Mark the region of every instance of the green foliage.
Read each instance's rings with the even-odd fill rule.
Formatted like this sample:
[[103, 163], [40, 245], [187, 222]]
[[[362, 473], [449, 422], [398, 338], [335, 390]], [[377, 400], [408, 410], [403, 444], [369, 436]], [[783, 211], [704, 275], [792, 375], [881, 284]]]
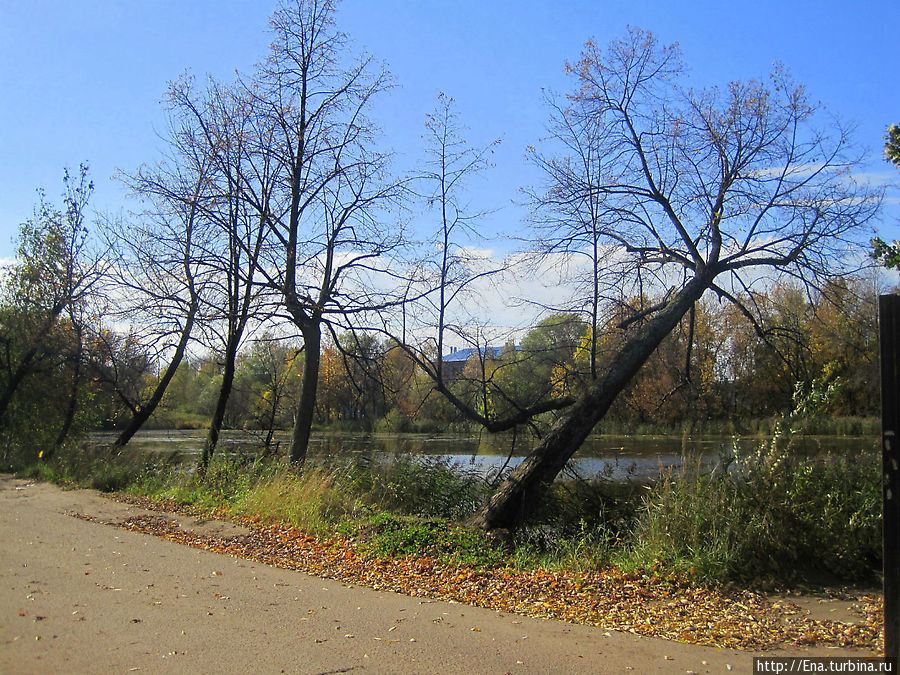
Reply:
[[900, 127], [897, 125], [890, 125], [887, 130], [885, 136], [885, 146], [884, 150], [885, 158], [900, 170]]
[[61, 209], [49, 204], [42, 192], [32, 218], [21, 225], [18, 233], [16, 259], [0, 276], [0, 435], [0, 461], [15, 465], [50, 456], [71, 432], [76, 433], [93, 424], [92, 393], [82, 376], [84, 357], [84, 315], [88, 296], [98, 277], [99, 264], [88, 256], [85, 211], [93, 187], [89, 180], [87, 166], [81, 166], [77, 177], [65, 172], [63, 203]]
[[365, 521], [360, 530], [364, 537], [363, 548], [371, 555], [384, 557], [399, 556], [427, 556], [441, 561], [478, 567], [492, 567], [502, 564], [508, 557], [507, 551], [484, 531], [465, 528], [442, 520], [427, 520], [411, 517], [400, 517], [387, 513], [380, 513]]
[[196, 474], [185, 474], [159, 496], [166, 496], [183, 503], [189, 503], [212, 509], [223, 508], [227, 511], [235, 512], [239, 511], [244, 501], [248, 499], [258, 485], [274, 473], [277, 467], [271, 462], [253, 457], [220, 453], [209, 466], [203, 476]]
[[387, 465], [380, 467], [371, 466], [366, 470], [356, 474], [354, 482], [358, 488], [365, 486], [365, 501], [373, 506], [399, 513], [427, 518], [463, 519], [474, 513], [488, 494], [488, 488], [477, 474], [464, 471], [461, 467], [452, 465], [443, 459], [424, 457], [414, 459], [398, 457]]
[[893, 269], [900, 268], [900, 242], [896, 241], [889, 243], [878, 237], [872, 239], [871, 243], [872, 247], [872, 257], [886, 268]]
[[386, 415], [376, 422], [374, 429], [376, 433], [398, 433], [410, 431], [413, 425], [411, 421], [406, 417], [397, 409], [393, 407]]
[[485, 498], [487, 487], [479, 478], [463, 473], [441, 461], [421, 461], [399, 458], [384, 464], [362, 463], [338, 463], [328, 466], [309, 466], [299, 475], [290, 470], [276, 468], [261, 472], [262, 478], [243, 491], [240, 497], [228, 499], [237, 511], [258, 515], [266, 519], [286, 521], [309, 532], [321, 534], [332, 530], [348, 519], [365, 518], [373, 512], [388, 511], [399, 515], [423, 518], [460, 519], [470, 515]]
[[634, 540], [635, 545], [625, 556], [635, 565], [647, 568], [657, 564], [682, 573], [695, 572], [700, 578], [719, 581], [733, 579], [749, 580], [770, 579], [788, 583], [821, 574], [845, 581], [870, 578], [877, 567], [880, 554], [880, 486], [875, 456], [868, 467], [861, 461], [836, 458], [824, 462], [796, 461], [781, 451], [737, 459], [736, 474], [721, 472], [676, 475], [660, 483], [649, 497]]
[[617, 481], [601, 476], [591, 480], [572, 480], [555, 482], [545, 494], [538, 508], [516, 537], [522, 556], [528, 548], [542, 560], [542, 564], [574, 566], [581, 568], [597, 568], [609, 563], [611, 552], [628, 541], [633, 527], [645, 488], [644, 484], [631, 481]]

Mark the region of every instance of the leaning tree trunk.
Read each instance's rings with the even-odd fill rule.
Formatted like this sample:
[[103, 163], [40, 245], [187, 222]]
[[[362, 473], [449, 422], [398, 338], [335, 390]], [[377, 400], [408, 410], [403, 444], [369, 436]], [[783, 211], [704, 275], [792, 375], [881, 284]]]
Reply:
[[0, 394], [0, 426], [5, 420], [5, 416], [13, 397], [19, 386], [24, 379], [31, 371], [32, 364], [39, 351], [39, 346], [32, 346], [26, 353], [18, 366], [9, 379], [6, 386]]
[[301, 393], [294, 424], [290, 454], [290, 462], [297, 467], [302, 467], [306, 458], [315, 406], [320, 365], [321, 347], [321, 327], [317, 320], [300, 329], [304, 339], [304, 365], [301, 382]]
[[120, 434], [113, 445], [114, 450], [121, 450], [142, 427], [157, 408], [164, 395], [167, 388], [183, 358], [189, 341], [196, 313], [196, 306], [189, 312], [173, 357], [156, 387], [151, 397], [145, 405], [137, 407], [128, 425]]
[[554, 425], [542, 441], [500, 486], [487, 503], [469, 519], [467, 524], [484, 529], [511, 529], [519, 526], [534, 509], [544, 490], [552, 483], [597, 424], [604, 416], [618, 395], [660, 344], [708, 287], [714, 277], [708, 273], [700, 273], [692, 279], [664, 309], [640, 329], [625, 345], [604, 375], [594, 383]]
[[236, 369], [235, 364], [237, 348], [237, 339], [231, 339], [226, 347], [226, 351], [222, 382], [219, 391], [216, 406], [210, 424], [206, 440], [197, 469], [199, 474], [203, 476], [208, 468], [218, 442], [228, 403], [233, 387]]

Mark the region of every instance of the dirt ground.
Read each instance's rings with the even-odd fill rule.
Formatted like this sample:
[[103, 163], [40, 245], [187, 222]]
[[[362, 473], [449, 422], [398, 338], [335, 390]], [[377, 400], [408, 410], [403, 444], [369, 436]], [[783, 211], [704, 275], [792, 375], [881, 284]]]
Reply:
[[[752, 672], [753, 653], [702, 647], [596, 628], [496, 612], [449, 602], [430, 601], [341, 583], [200, 550], [104, 524], [146, 512], [87, 490], [70, 490], [0, 475], [0, 673], [348, 673], [701, 673]], [[180, 527], [199, 533], [241, 535], [240, 527], [231, 523], [181, 517]], [[805, 606], [824, 617], [840, 618], [846, 610], [839, 601], [823, 598], [804, 598]], [[803, 656], [873, 655], [843, 650], [798, 648], [764, 655]]]

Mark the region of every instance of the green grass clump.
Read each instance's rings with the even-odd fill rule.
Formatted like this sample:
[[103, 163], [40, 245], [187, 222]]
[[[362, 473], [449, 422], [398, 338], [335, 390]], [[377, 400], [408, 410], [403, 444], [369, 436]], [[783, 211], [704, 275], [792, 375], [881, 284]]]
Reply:
[[360, 540], [362, 549], [371, 555], [381, 557], [410, 556], [433, 558], [441, 562], [466, 565], [482, 568], [489, 568], [505, 563], [509, 556], [506, 548], [484, 531], [466, 528], [444, 520], [432, 520], [406, 516], [399, 516], [382, 512], [357, 523], [355, 535]]
[[383, 512], [423, 518], [462, 519], [474, 512], [486, 493], [486, 485], [477, 476], [459, 471], [445, 462], [403, 458], [397, 458], [384, 464], [347, 462], [321, 466], [308, 466], [300, 473], [284, 469], [256, 485], [241, 502], [240, 510], [273, 520], [283, 520], [312, 533], [324, 533], [349, 518], [365, 518], [374, 513]]
[[428, 518], [462, 520], [474, 513], [487, 497], [489, 493], [489, 487], [478, 474], [466, 471], [457, 465], [451, 465], [445, 460], [425, 457], [419, 458], [398, 457], [386, 464], [359, 467], [349, 472], [347, 487], [358, 493], [363, 502], [376, 509]]

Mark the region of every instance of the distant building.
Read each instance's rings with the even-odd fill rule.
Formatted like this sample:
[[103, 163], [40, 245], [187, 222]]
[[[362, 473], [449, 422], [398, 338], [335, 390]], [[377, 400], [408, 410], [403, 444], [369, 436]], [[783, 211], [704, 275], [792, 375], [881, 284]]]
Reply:
[[493, 358], [498, 358], [504, 349], [500, 347], [485, 347], [479, 348], [451, 349], [451, 352], [443, 357], [443, 376], [446, 381], [451, 381], [459, 378], [462, 374], [469, 359], [479, 354], [482, 356], [489, 356]]

